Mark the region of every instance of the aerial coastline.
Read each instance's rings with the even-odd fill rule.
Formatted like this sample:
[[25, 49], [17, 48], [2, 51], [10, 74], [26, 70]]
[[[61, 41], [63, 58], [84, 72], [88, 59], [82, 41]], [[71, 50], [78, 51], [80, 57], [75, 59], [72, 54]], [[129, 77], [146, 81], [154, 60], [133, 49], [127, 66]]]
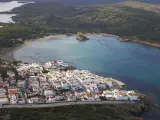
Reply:
[[[1, 97], [0, 100], [0, 104], [8, 105], [17, 104], [43, 104], [47, 103], [66, 102], [73, 102], [77, 101], [81, 102], [86, 101], [91, 102], [109, 101], [124, 101], [124, 103], [134, 103], [133, 101], [139, 104], [143, 104], [144, 95], [139, 93], [132, 90], [127, 91], [122, 88], [125, 84], [123, 82], [107, 77], [102, 77], [94, 74], [87, 70], [71, 70], [69, 64], [65, 63], [61, 60], [46, 62], [45, 64], [33, 63], [24, 63], [20, 61], [15, 62], [12, 64], [7, 63], [9, 62], [2, 61], [0, 65], [4, 67], [8, 67], [16, 70], [14, 71], [8, 70], [6, 74], [1, 74], [0, 79], [0, 87], [1, 85], [0, 92]], [[107, 103], [112, 104], [112, 102]], [[118, 104], [122, 102], [117, 102]]]
[[[2, 0], [0, 12], [1, 16], [4, 15], [0, 20], [0, 97], [0, 118], [8, 119], [12, 119], [16, 116], [17, 119], [48, 119], [87, 119], [114, 119], [139, 120], [144, 119], [149, 120], [154, 116], [155, 120], [160, 117], [149, 112], [153, 107], [159, 110], [159, 88], [157, 79], [160, 77], [158, 73], [159, 69], [160, 51], [156, 48], [160, 48], [159, 19], [160, 21], [158, 7], [152, 4], [140, 2], [124, 2], [109, 4], [97, 4], [80, 6], [70, 5], [66, 2], [58, 3], [51, 0], [34, 0], [34, 2], [27, 2]], [[6, 5], [9, 4], [14, 4], [13, 6], [5, 7], [2, 1], [7, 1]], [[81, 31], [85, 36], [77, 36]], [[145, 112], [146, 117], [140, 116]], [[79, 114], [82, 110], [84, 114]], [[76, 68], [71, 66], [70, 65], [76, 66]], [[47, 112], [45, 115], [43, 111]]]
[[[25, 46], [32, 44], [36, 42], [50, 38], [55, 38], [62, 37], [67, 36], [65, 37], [77, 36], [77, 34], [69, 34], [71, 35], [63, 34], [54, 34], [56, 35], [43, 36], [45, 37], [34, 39], [24, 41], [24, 43], [19, 45], [13, 46], [15, 47], [0, 48], [0, 59], [6, 60], [9, 61], [15, 61], [16, 59], [14, 57], [13, 53], [17, 50]], [[86, 33], [83, 35], [89, 36], [93, 36], [100, 35], [107, 36], [116, 37], [118, 41], [119, 40], [121, 42], [132, 42], [134, 43], [147, 45], [155, 47], [160, 48], [160, 44], [156, 43], [158, 44], [154, 43], [147, 42], [136, 40], [132, 40], [115, 35], [103, 33]]]

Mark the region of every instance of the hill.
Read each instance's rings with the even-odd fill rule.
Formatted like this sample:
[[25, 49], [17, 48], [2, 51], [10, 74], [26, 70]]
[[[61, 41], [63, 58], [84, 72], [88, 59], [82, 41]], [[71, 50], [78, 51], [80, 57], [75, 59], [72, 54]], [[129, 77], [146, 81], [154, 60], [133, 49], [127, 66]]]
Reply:
[[33, 1], [40, 2], [44, 2], [53, 1], [58, 2], [65, 5], [89, 5], [102, 4], [106, 4], [119, 2], [130, 1], [136, 2], [135, 1], [139, 2], [148, 3], [160, 3], [160, 0], [35, 0]]
[[102, 32], [119, 35], [120, 36], [124, 36], [137, 37], [138, 39], [146, 41], [159, 42], [160, 38], [160, 23], [158, 22], [160, 19], [160, 14], [155, 13], [148, 11], [131, 7], [124, 5], [119, 4], [116, 4], [112, 5], [99, 5], [91, 6], [83, 8], [79, 8], [79, 9], [83, 9], [83, 11], [81, 14], [80, 12], [75, 14], [75, 21], [79, 21], [79, 28], [81, 25], [81, 28], [86, 29], [91, 29], [97, 31], [95, 30]]
[[127, 2], [122, 2], [121, 5], [131, 7], [140, 9], [152, 12], [155, 12], [160, 13], [160, 4], [152, 4], [140, 2], [139, 2], [125, 1]]
[[[123, 2], [111, 4], [87, 5], [89, 6], [67, 6], [63, 4], [56, 2], [40, 2], [33, 4], [28, 4], [23, 6], [19, 8], [15, 8], [12, 12], [20, 15], [12, 18], [18, 23], [14, 24], [0, 24], [5, 27], [0, 28], [1, 33], [0, 36], [0, 43], [5, 43], [6, 45], [19, 42], [17, 39], [22, 38], [22, 40], [32, 39], [35, 38], [56, 33], [60, 33], [63, 34], [67, 33], [88, 32], [101, 32], [109, 34], [114, 34], [119, 36], [123, 38], [135, 39], [141, 41], [153, 43], [160, 43], [160, 22], [159, 5], [135, 2]], [[12, 38], [12, 43], [11, 41]]]
[[107, 3], [105, 4], [112, 3], [113, 3], [125, 1], [126, 0], [56, 0], [54, 1], [58, 2], [62, 4], [69, 5], [89, 5], [100, 4], [104, 4]]
[[112, 104], [114, 105], [84, 105], [66, 106], [50, 108], [22, 108], [18, 109], [14, 108], [8, 109], [2, 109], [0, 112], [0, 119], [11, 120], [53, 120], [98, 120], [96, 119], [105, 120], [143, 120], [140, 118], [141, 112], [141, 110], [134, 105], [122, 104], [124, 105], [116, 105]]

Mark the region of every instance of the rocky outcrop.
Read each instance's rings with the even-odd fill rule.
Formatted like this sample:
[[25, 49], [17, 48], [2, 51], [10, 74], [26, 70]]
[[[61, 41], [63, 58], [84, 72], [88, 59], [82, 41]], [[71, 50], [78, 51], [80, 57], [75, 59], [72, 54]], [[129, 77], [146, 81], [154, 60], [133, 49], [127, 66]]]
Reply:
[[78, 35], [76, 39], [82, 41], [89, 40], [89, 38], [88, 38], [84, 35]]

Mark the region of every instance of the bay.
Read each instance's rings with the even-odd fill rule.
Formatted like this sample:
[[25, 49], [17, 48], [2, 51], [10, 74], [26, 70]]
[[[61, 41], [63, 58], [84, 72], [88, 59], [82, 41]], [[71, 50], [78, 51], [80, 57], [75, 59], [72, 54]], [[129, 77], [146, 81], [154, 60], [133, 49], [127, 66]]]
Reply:
[[160, 63], [160, 49], [153, 47], [145, 45], [127, 42], [122, 42], [118, 41], [116, 37], [111, 37], [100, 35], [95, 36], [88, 36], [90, 40], [86, 41], [77, 41], [75, 36], [70, 37], [66, 37], [50, 38], [31, 44], [20, 49], [14, 52], [14, 56], [17, 60], [21, 60], [27, 62], [45, 62], [54, 60], [61, 59], [70, 64], [73, 65], [79, 69], [86, 69], [103, 76], [107, 76], [115, 78], [124, 82], [128, 85], [126, 89], [138, 90], [152, 96], [155, 102], [160, 103]]

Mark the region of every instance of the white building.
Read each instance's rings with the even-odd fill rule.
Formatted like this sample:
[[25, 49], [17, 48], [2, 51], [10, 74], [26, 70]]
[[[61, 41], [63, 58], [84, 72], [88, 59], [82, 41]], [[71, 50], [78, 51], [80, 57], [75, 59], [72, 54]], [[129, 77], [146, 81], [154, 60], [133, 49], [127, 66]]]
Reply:
[[43, 75], [39, 75], [39, 77], [38, 75], [39, 81], [47, 81], [46, 77]]
[[127, 95], [129, 96], [129, 99], [134, 101], [135, 100], [140, 100], [138, 95], [133, 91], [128, 91]]
[[68, 81], [62, 81], [61, 84], [62, 88], [65, 89], [70, 89], [70, 85], [66, 82]]
[[56, 95], [56, 91], [50, 90], [45, 90], [44, 93], [45, 96], [52, 96]]
[[5, 88], [0, 88], [0, 93], [6, 93], [7, 92]]
[[18, 104], [25, 104], [25, 100], [23, 98], [19, 98], [18, 100]]
[[13, 78], [15, 75], [15, 73], [11, 71], [9, 71], [8, 70], [7, 75], [9, 75], [9, 77]]
[[114, 95], [115, 100], [125, 100], [125, 101], [129, 100], [129, 97], [126, 95]]
[[0, 104], [8, 104], [9, 103], [8, 98], [0, 98]]
[[18, 80], [17, 85], [19, 87], [24, 87], [25, 85], [25, 81], [23, 80]]
[[12, 104], [17, 104], [18, 100], [17, 101], [17, 96], [14, 94], [9, 94], [10, 102]]
[[50, 68], [52, 66], [51, 62], [48, 62], [46, 63], [42, 66], [46, 69]]
[[49, 97], [46, 101], [46, 103], [51, 103], [56, 102], [56, 97], [54, 95], [53, 97]]

